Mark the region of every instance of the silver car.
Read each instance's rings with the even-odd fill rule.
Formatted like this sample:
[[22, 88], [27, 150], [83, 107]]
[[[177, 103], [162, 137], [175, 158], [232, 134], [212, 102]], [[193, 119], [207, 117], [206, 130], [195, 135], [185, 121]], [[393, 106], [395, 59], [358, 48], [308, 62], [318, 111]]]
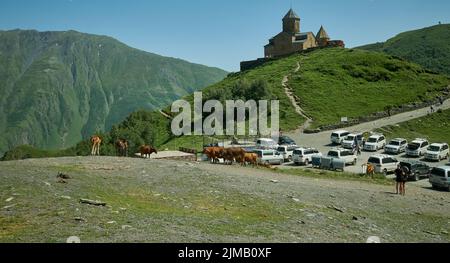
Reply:
[[398, 138], [391, 140], [385, 147], [385, 152], [389, 154], [399, 154], [406, 151], [407, 144], [407, 140], [402, 138]]
[[440, 166], [442, 167], [437, 167], [432, 169], [430, 173], [430, 176], [429, 180], [433, 188], [442, 188], [446, 189], [450, 192], [450, 166]]
[[277, 151], [273, 150], [255, 150], [257, 151], [253, 151], [258, 155], [258, 160], [257, 158], [258, 163], [263, 164], [271, 165], [275, 164], [279, 165], [283, 164], [284, 160], [284, 158], [282, 154]]

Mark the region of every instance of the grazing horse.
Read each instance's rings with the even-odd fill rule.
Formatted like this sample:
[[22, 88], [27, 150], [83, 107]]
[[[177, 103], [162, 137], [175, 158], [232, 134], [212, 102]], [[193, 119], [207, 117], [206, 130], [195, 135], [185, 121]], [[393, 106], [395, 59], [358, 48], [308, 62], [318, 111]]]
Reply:
[[102, 141], [100, 137], [96, 135], [95, 135], [91, 137], [90, 141], [92, 146], [91, 153], [92, 156], [99, 155], [100, 155], [100, 146]]
[[150, 158], [151, 154], [153, 153], [157, 154], [157, 150], [151, 146], [147, 145], [142, 145], [140, 148], [140, 153], [142, 158]]
[[118, 157], [119, 156], [127, 157], [128, 155], [128, 144], [127, 140], [123, 139], [120, 139], [116, 141], [115, 146]]

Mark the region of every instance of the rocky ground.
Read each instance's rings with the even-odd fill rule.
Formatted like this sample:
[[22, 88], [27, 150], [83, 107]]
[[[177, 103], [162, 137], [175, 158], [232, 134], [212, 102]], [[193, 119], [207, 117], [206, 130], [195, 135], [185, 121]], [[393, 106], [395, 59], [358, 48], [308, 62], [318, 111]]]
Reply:
[[[365, 242], [369, 236], [379, 236], [382, 242], [449, 242], [450, 216], [449, 193], [432, 190], [426, 186], [409, 184], [406, 197], [393, 194], [394, 186], [363, 182], [299, 176], [281, 174], [271, 170], [175, 161], [104, 157], [77, 157], [72, 158], [38, 159], [0, 163], [0, 242], [65, 242], [69, 236], [78, 236], [82, 242]], [[80, 202], [81, 198], [100, 202], [96, 205]]]

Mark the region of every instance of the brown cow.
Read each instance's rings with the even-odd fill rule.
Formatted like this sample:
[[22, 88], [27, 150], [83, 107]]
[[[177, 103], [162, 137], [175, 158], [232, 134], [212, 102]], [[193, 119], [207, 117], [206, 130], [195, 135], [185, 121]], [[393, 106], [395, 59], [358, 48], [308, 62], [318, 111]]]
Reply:
[[151, 146], [147, 145], [142, 145], [140, 148], [140, 153], [142, 158], [150, 158], [151, 154], [153, 153], [157, 154], [157, 150]]
[[256, 153], [245, 153], [244, 156], [242, 163], [242, 165], [247, 165], [247, 163], [252, 165], [253, 166], [258, 166], [257, 160], [258, 156]]
[[223, 158], [223, 152], [224, 148], [222, 147], [206, 147], [203, 152], [208, 158], [212, 163], [217, 163], [219, 162], [218, 158]]
[[228, 164], [232, 165], [234, 161], [235, 158], [234, 157], [233, 151], [229, 148], [225, 148], [221, 151], [221, 155], [224, 160], [224, 164]]
[[116, 141], [115, 145], [117, 156], [121, 156], [125, 157], [128, 156], [128, 144], [127, 140], [124, 139], [120, 139]]
[[245, 153], [247, 152], [241, 148], [228, 148], [224, 151], [224, 155], [225, 163], [229, 162], [231, 164], [235, 161], [241, 163], [243, 162]]

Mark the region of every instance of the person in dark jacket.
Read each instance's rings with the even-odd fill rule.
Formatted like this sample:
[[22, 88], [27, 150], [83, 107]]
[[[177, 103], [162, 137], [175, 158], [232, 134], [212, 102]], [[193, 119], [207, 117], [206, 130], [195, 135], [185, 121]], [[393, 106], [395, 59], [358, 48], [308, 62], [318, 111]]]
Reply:
[[395, 170], [396, 182], [396, 193], [397, 195], [401, 193], [402, 193], [402, 185], [403, 175], [403, 171], [400, 165], [400, 163]]
[[406, 194], [406, 183], [408, 180], [410, 173], [410, 171], [408, 167], [407, 166], [403, 166], [402, 168], [401, 166], [402, 172], [401, 183], [401, 187], [400, 187], [402, 191], [401, 192], [401, 193], [404, 197]]

